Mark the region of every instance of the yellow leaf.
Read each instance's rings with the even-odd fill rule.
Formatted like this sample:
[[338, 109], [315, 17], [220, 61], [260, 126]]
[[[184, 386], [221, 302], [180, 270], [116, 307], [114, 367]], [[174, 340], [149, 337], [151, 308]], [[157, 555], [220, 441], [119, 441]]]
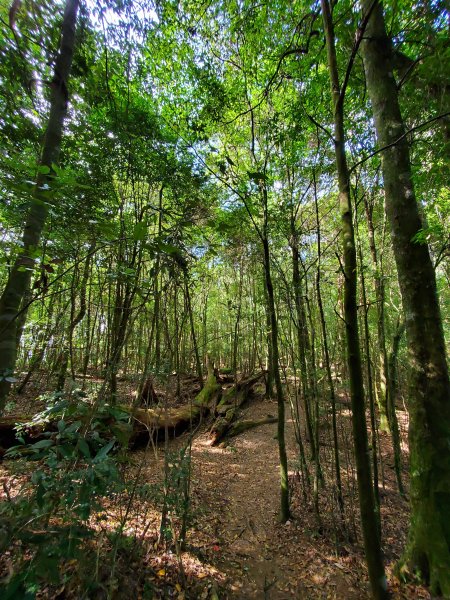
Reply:
[[180, 584], [178, 583], [176, 583], [175, 587], [178, 592], [181, 592], [182, 589]]
[[166, 573], [165, 569], [160, 569], [157, 573], [158, 576], [160, 577], [164, 577]]
[[207, 573], [199, 573], [197, 576], [198, 579], [202, 579], [206, 577], [207, 577]]

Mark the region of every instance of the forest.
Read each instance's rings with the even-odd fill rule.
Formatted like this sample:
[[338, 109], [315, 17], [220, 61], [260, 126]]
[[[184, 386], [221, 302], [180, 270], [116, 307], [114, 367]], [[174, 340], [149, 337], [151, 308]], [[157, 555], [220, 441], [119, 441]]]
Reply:
[[42, 0], [0, 0], [0, 597], [4, 600], [54, 599], [299, 600], [415, 600], [450, 599], [450, 387], [447, 357], [450, 338], [450, 6], [445, 0]]

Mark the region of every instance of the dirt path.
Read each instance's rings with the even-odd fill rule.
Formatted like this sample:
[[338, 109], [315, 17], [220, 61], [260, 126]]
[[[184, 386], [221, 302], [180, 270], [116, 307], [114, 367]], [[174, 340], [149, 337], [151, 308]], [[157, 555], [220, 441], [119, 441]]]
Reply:
[[[345, 529], [341, 525], [336, 503], [331, 496], [332, 464], [331, 433], [325, 430], [321, 433], [321, 459], [326, 485], [320, 492], [320, 530], [310, 500], [304, 499], [295, 471], [298, 464], [298, 453], [292, 422], [288, 416], [286, 424], [286, 438], [290, 478], [292, 519], [282, 526], [278, 519], [280, 492], [276, 424], [269, 424], [250, 430], [231, 440], [227, 448], [211, 447], [207, 431], [195, 435], [192, 446], [191, 504], [195, 518], [189, 529], [186, 552], [182, 555], [183, 568], [189, 589], [195, 593], [186, 596], [182, 590], [178, 599], [228, 600], [364, 600], [369, 598], [367, 574], [360, 532], [354, 467], [352, 462], [350, 412], [344, 407], [341, 412], [341, 472], [345, 488]], [[394, 600], [431, 599], [425, 588], [400, 584], [392, 574], [392, 569], [404, 546], [408, 523], [408, 503], [401, 499], [396, 490], [391, 446], [388, 434], [380, 434], [383, 459], [382, 480], [380, 491], [383, 541], [390, 590]], [[259, 398], [251, 401], [244, 418], [260, 419], [277, 414], [276, 403]], [[151, 482], [161, 478], [164, 451], [159, 453], [156, 465], [149, 452], [144, 454], [145, 469], [141, 476]], [[167, 565], [176, 562], [173, 556], [154, 556], [150, 566], [168, 573]], [[187, 441], [186, 437], [169, 442], [171, 456]]]
[[[212, 536], [217, 555], [216, 566], [226, 577], [229, 587], [228, 598], [281, 600], [296, 598], [367, 598], [365, 582], [356, 581], [350, 566], [328, 551], [328, 555], [311, 531], [305, 531], [305, 521], [298, 521], [295, 506], [292, 520], [283, 525], [278, 523], [279, 495], [279, 470], [276, 425], [270, 424], [251, 430], [234, 439], [227, 448], [211, 448], [206, 434], [196, 438], [193, 445], [194, 491], [206, 511], [201, 524]], [[246, 418], [256, 419], [276, 414], [276, 402], [260, 401], [252, 404], [246, 413]], [[286, 433], [290, 470], [296, 462], [296, 448], [292, 423], [288, 420]]]

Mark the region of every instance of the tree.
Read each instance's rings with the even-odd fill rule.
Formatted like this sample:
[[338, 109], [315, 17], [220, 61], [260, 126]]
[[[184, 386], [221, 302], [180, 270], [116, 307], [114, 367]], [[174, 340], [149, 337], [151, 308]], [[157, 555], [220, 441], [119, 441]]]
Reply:
[[448, 441], [450, 437], [450, 387], [443, 332], [434, 271], [427, 244], [415, 242], [415, 237], [423, 227], [415, 195], [407, 138], [400, 108], [397, 88], [393, 73], [391, 40], [387, 37], [382, 4], [378, 1], [361, 0], [363, 18], [368, 20], [362, 47], [367, 85], [373, 111], [379, 146], [382, 150], [382, 165], [386, 205], [404, 310], [411, 374], [408, 401], [410, 416], [409, 430], [411, 481], [411, 521], [408, 545], [404, 559], [411, 569], [419, 569], [423, 578], [430, 581], [432, 591], [450, 597], [450, 530], [448, 518], [450, 511], [450, 455], [448, 451]]
[[373, 597], [377, 600], [387, 599], [387, 588], [381, 549], [378, 520], [373, 490], [368, 447], [362, 365], [359, 339], [356, 292], [357, 282], [357, 272], [356, 249], [350, 192], [350, 181], [345, 150], [344, 109], [345, 88], [340, 86], [335, 45], [334, 28], [329, 0], [322, 0], [321, 4], [327, 49], [334, 117], [334, 141], [339, 187], [339, 199], [342, 223], [342, 234], [344, 265], [344, 315], [346, 331], [348, 367], [349, 371], [355, 458], [357, 467], [358, 491], [365, 550]]
[[12, 382], [15, 368], [17, 349], [17, 340], [16, 329], [17, 319], [22, 302], [28, 289], [35, 262], [35, 256], [48, 213], [52, 185], [57, 176], [55, 168], [58, 164], [65, 116], [67, 112], [68, 98], [68, 84], [75, 44], [75, 29], [79, 4], [78, 0], [67, 0], [65, 7], [61, 31], [61, 39], [59, 51], [55, 61], [53, 78], [51, 84], [50, 109], [40, 163], [38, 167], [38, 175], [28, 215], [23, 232], [22, 247], [17, 256], [0, 299], [0, 361], [2, 368], [0, 386], [0, 412], [2, 412]]

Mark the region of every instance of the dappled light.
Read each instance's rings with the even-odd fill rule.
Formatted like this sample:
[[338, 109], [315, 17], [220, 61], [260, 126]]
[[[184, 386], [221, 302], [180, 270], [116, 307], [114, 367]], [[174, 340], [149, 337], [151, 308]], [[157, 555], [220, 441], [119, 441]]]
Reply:
[[448, 164], [450, 144], [449, 7], [444, 0], [404, 3], [372, 1], [138, 0], [4, 0], [0, 14], [0, 599], [14, 600], [450, 600], [450, 386], [448, 366], [450, 279], [450, 200]]

